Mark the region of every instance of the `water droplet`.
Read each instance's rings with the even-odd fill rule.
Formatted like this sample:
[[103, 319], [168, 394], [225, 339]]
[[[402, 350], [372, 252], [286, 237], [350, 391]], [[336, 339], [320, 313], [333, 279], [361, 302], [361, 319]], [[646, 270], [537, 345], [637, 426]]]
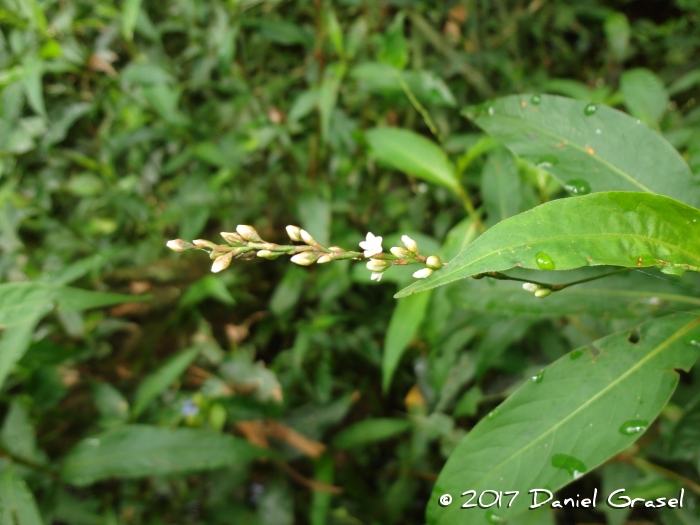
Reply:
[[551, 155], [547, 155], [540, 158], [537, 162], [537, 166], [543, 168], [551, 168], [559, 163], [557, 157]]
[[571, 360], [575, 360], [579, 358], [583, 355], [584, 351], [583, 349], [578, 349], [573, 351], [569, 354]]
[[586, 116], [590, 116], [596, 113], [596, 112], [598, 108], [597, 104], [591, 103], [586, 105], [584, 109], [584, 113]]
[[498, 409], [494, 409], [494, 410], [488, 413], [486, 417], [490, 420], [494, 418], [498, 413]]
[[700, 342], [699, 342], [695, 340], [690, 340], [689, 343], [690, 345], [695, 346], [696, 346], [700, 347]]
[[636, 435], [641, 433], [645, 431], [649, 426], [649, 422], [645, 420], [630, 420], [625, 422], [619, 427], [618, 431], [622, 434], [628, 436]]
[[531, 378], [535, 383], [540, 383], [543, 381], [545, 373], [545, 370], [543, 369]]
[[96, 438], [88, 438], [86, 441], [87, 444], [91, 446], [96, 447], [100, 445], [100, 440]]
[[503, 519], [495, 514], [492, 510], [488, 510], [486, 513], [486, 520], [490, 523], [500, 523], [504, 520]]
[[531, 99], [531, 103], [534, 105], [539, 105], [541, 102], [541, 96], [539, 95], [533, 95]]
[[493, 116], [494, 114], [494, 110], [493, 106], [489, 106], [488, 108], [488, 112], [489, 116]]
[[602, 132], [602, 130], [600, 129], [596, 129], [595, 132], [596, 134], [600, 135]]
[[543, 270], [554, 270], [555, 266], [553, 261], [549, 255], [543, 252], [538, 252], [536, 255], [536, 262], [538, 267]]
[[580, 179], [573, 179], [564, 184], [564, 188], [575, 195], [586, 195], [590, 193], [591, 189], [590, 184], [586, 180]]
[[563, 454], [555, 454], [552, 458], [551, 462], [553, 467], [565, 469], [575, 480], [587, 472], [586, 466], [579, 460], [571, 456]]

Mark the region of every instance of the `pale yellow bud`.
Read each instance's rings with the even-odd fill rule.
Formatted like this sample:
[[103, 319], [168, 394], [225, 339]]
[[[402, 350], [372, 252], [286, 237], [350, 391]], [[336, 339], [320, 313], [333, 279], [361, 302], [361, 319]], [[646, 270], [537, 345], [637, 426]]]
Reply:
[[327, 255], [323, 255], [317, 260], [317, 264], [322, 264], [327, 263], [332, 261], [333, 259], [331, 255], [325, 254]]
[[302, 252], [295, 255], [291, 258], [291, 262], [303, 266], [308, 266], [316, 262], [320, 255], [316, 252], [310, 252]]
[[404, 258], [409, 257], [412, 255], [407, 249], [399, 247], [392, 247], [391, 249], [390, 247], [390, 252], [395, 256], [400, 258]]
[[410, 252], [417, 253], [418, 251], [418, 246], [416, 242], [412, 239], [406, 235], [403, 235], [401, 239], [405, 246]]
[[426, 263], [425, 263], [428, 268], [435, 270], [442, 268], [442, 263], [440, 259], [437, 255], [431, 255], [426, 259]]
[[315, 241], [313, 237], [306, 230], [302, 229], [301, 228], [300, 233], [301, 238], [306, 244], [311, 245], [313, 245]]
[[433, 270], [429, 268], [423, 268], [423, 269], [416, 271], [413, 275], [413, 277], [419, 279], [423, 279], [429, 277], [433, 272]]
[[296, 242], [300, 242], [302, 241], [301, 234], [301, 230], [302, 229], [297, 226], [291, 225], [287, 225], [286, 228], [287, 233], [291, 241]]
[[212, 266], [211, 270], [214, 274], [222, 271], [229, 267], [230, 264], [233, 257], [233, 253], [227, 253], [216, 258]]
[[248, 241], [255, 242], [260, 242], [261, 239], [257, 231], [252, 226], [246, 225], [238, 225], [236, 228], [237, 233], [244, 239]]
[[166, 246], [170, 249], [176, 252], [183, 252], [187, 250], [193, 249], [196, 247], [192, 243], [185, 241], [181, 239], [174, 239], [176, 240], [171, 240], [166, 243]]

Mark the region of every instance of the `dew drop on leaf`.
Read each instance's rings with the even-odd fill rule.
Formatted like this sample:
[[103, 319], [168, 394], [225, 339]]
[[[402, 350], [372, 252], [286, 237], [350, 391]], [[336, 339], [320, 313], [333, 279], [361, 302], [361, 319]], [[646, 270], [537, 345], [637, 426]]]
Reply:
[[689, 340], [688, 343], [689, 344], [693, 346], [697, 346], [700, 347], [700, 342], [699, 342], [696, 340]]
[[590, 184], [586, 180], [580, 179], [572, 179], [564, 185], [565, 189], [572, 193], [576, 195], [586, 195], [590, 193], [591, 189]]
[[536, 262], [538, 267], [543, 270], [555, 270], [555, 265], [553, 261], [549, 255], [543, 252], [538, 252], [536, 255]]
[[498, 409], [495, 409], [487, 414], [486, 418], [490, 420], [494, 418], [498, 413]]
[[540, 383], [542, 382], [544, 378], [545, 370], [543, 369], [531, 378], [535, 383]]
[[547, 155], [537, 160], [537, 166], [543, 168], [551, 168], [559, 163], [558, 158], [552, 155]]
[[534, 105], [538, 105], [541, 103], [541, 99], [540, 95], [533, 95], [531, 99], [531, 103]]
[[573, 351], [569, 354], [571, 360], [575, 360], [579, 358], [583, 355], [584, 351], [583, 349], [578, 349]]
[[486, 517], [487, 522], [497, 524], [495, 523], [500, 523], [503, 521], [501, 517], [497, 516], [492, 510], [488, 510], [485, 517]]
[[551, 462], [553, 467], [565, 469], [574, 479], [577, 479], [587, 472], [587, 467], [579, 460], [571, 456], [563, 454], [555, 454], [552, 458]]
[[630, 420], [624, 422], [618, 429], [619, 433], [628, 436], [636, 435], [642, 433], [648, 428], [649, 422], [645, 420]]
[[595, 103], [591, 103], [586, 105], [584, 109], [584, 113], [586, 116], [590, 116], [596, 113], [598, 107]]

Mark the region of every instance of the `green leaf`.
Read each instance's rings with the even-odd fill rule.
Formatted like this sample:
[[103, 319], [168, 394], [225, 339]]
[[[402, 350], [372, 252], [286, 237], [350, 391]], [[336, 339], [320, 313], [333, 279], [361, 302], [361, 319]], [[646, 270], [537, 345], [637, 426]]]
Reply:
[[137, 21], [138, 15], [142, 0], [124, 0], [122, 8], [122, 34], [126, 40], [131, 41], [133, 38], [133, 34]]
[[26, 316], [25, 320], [17, 322], [6, 327], [0, 339], [0, 386], [2, 386], [13, 367], [23, 356], [30, 344], [36, 327], [41, 319], [52, 307], [52, 303], [45, 303], [35, 308], [33, 312]]
[[135, 418], [159, 395], [163, 392], [182, 375], [189, 365], [194, 361], [201, 349], [197, 346], [188, 350], [184, 351], [168, 360], [164, 365], [155, 372], [144, 379], [141, 383], [136, 393], [132, 411], [132, 417]]
[[517, 167], [512, 154], [503, 147], [500, 147], [490, 155], [482, 171], [481, 193], [487, 215], [487, 225], [491, 226], [496, 223], [517, 214], [520, 210], [521, 200], [520, 179]]
[[47, 116], [44, 102], [42, 81], [44, 64], [40, 59], [33, 57], [27, 59], [24, 64], [25, 71], [24, 78], [24, 86], [27, 100], [34, 112], [43, 117]]
[[43, 523], [35, 499], [23, 479], [18, 476], [14, 471], [13, 467], [7, 466], [0, 477], [0, 523], [11, 525], [42, 525]]
[[330, 40], [334, 47], [338, 56], [342, 57], [344, 54], [344, 46], [342, 29], [337, 18], [335, 11], [331, 8], [329, 8], [327, 16], [327, 24]]
[[115, 428], [80, 442], [70, 451], [64, 462], [61, 474], [64, 481], [81, 487], [106, 478], [134, 478], [214, 469], [237, 464], [245, 464], [268, 454], [265, 450], [252, 446], [246, 441], [232, 436], [205, 430], [183, 428], [171, 429], [145, 425], [129, 425]]
[[100, 425], [106, 428], [112, 426], [124, 423], [128, 420], [129, 404], [122, 394], [114, 387], [108, 383], [103, 382], [99, 382], [92, 385], [92, 390], [94, 402], [101, 416]]
[[383, 163], [406, 174], [420, 178], [426, 181], [444, 186], [457, 193], [459, 184], [454, 168], [443, 151], [436, 144], [412, 131], [394, 128], [375, 128], [366, 132], [365, 136], [373, 156]]
[[408, 61], [408, 46], [404, 34], [404, 27], [405, 13], [399, 12], [390, 26], [382, 41], [382, 46], [378, 56], [379, 61], [390, 65], [399, 70], [404, 69]]
[[360, 421], [346, 428], [337, 434], [333, 440], [333, 446], [343, 449], [374, 442], [381, 441], [392, 438], [407, 431], [413, 424], [409, 421], [399, 419], [383, 418], [375, 418]]
[[[529, 490], [544, 487], [553, 491], [573, 481], [632, 444], [655, 419], [674, 391], [679, 379], [676, 369], [688, 370], [698, 357], [698, 347], [689, 342], [700, 336], [700, 318], [691, 318], [684, 312], [641, 324], [635, 331], [638, 337], [632, 343], [629, 330], [608, 336], [563, 357], [530, 379], [487, 417], [478, 423], [461, 442], [446, 463], [433, 490], [427, 509], [427, 523], [449, 525], [463, 523], [466, 512], [472, 525], [493, 523], [496, 518], [506, 519], [526, 510], [532, 502]], [[460, 508], [464, 500], [459, 496], [469, 488], [478, 494], [484, 490], [521, 491], [510, 508], [490, 509], [471, 508], [466, 511]], [[442, 494], [450, 494], [455, 500], [444, 508], [437, 503]]]
[[324, 141], [328, 141], [332, 118], [337, 102], [340, 85], [346, 71], [346, 66], [342, 63], [338, 63], [330, 66], [326, 69], [326, 74], [320, 87], [318, 101], [321, 120], [321, 127], [322, 137]]
[[604, 22], [604, 29], [610, 49], [616, 61], [622, 63], [629, 54], [629, 43], [631, 32], [630, 24], [626, 16], [623, 13], [615, 12], [607, 16]]
[[392, 378], [404, 352], [418, 331], [426, 312], [430, 298], [430, 294], [421, 294], [398, 301], [394, 310], [387, 331], [383, 352], [382, 365], [382, 392], [387, 392], [391, 384]]
[[491, 228], [459, 254], [444, 268], [400, 291], [395, 297], [402, 297], [480, 273], [505, 270], [516, 267], [528, 269], [564, 270], [587, 266], [610, 265], [635, 268], [657, 266], [667, 273], [679, 273], [687, 269], [700, 271], [700, 236], [692, 232], [700, 228], [700, 211], [668, 197], [631, 192], [609, 192], [552, 201], [504, 221]]
[[34, 462], [43, 462], [36, 446], [36, 438], [34, 428], [30, 420], [29, 413], [22, 403], [15, 398], [10, 404], [10, 408], [5, 418], [0, 435], [4, 448], [17, 457]]
[[207, 298], [215, 299], [220, 302], [227, 305], [231, 305], [235, 304], [235, 300], [228, 289], [224, 281], [220, 276], [209, 274], [189, 286], [180, 301], [180, 308], [189, 308], [200, 303]]
[[694, 179], [690, 169], [678, 152], [660, 135], [626, 114], [603, 105], [591, 104], [549, 95], [534, 96], [517, 95], [498, 99], [478, 108], [467, 108], [466, 115], [488, 133], [500, 141], [516, 155], [547, 170], [563, 185], [573, 193], [616, 191], [637, 191], [663, 194], [696, 207], [700, 207], [700, 183]]
[[636, 68], [624, 72], [620, 79], [620, 88], [624, 98], [625, 105], [631, 115], [641, 120], [650, 126], [655, 127], [669, 104], [669, 96], [662, 81], [650, 70], [642, 68]]

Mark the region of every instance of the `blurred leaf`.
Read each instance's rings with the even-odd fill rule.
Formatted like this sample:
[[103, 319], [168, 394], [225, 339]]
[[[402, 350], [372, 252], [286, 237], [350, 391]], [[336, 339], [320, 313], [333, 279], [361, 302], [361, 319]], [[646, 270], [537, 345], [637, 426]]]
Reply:
[[321, 119], [321, 133], [324, 141], [328, 140], [332, 116], [337, 103], [338, 93], [342, 79], [346, 71], [346, 66], [342, 63], [337, 63], [327, 67], [324, 79], [319, 89], [319, 98], [318, 100]]
[[5, 418], [0, 435], [5, 449], [15, 456], [35, 463], [39, 463], [43, 462], [43, 458], [41, 458], [36, 447], [36, 438], [34, 428], [30, 420], [27, 410], [19, 400], [15, 399], [10, 404], [10, 408]]
[[446, 155], [438, 146], [426, 138], [411, 131], [394, 128], [374, 128], [364, 134], [371, 150], [372, 155], [382, 163], [405, 173], [448, 188], [455, 192], [458, 191], [459, 184], [453, 167]]
[[226, 381], [236, 389], [248, 393], [252, 393], [257, 400], [264, 402], [273, 401], [277, 403], [281, 403], [283, 399], [283, 393], [282, 388], [274, 372], [265, 367], [262, 361], [252, 363], [252, 355], [249, 356], [241, 352], [237, 352], [232, 359], [221, 364], [219, 371], [221, 375]]
[[520, 209], [521, 200], [520, 179], [516, 164], [511, 153], [502, 147], [490, 154], [482, 172], [481, 193], [487, 215], [487, 225], [491, 226], [518, 213]]
[[188, 125], [189, 120], [177, 107], [178, 101], [180, 94], [174, 89], [165, 84], [155, 84], [143, 86], [143, 93], [146, 98], [160, 116], [167, 122], [173, 125], [180, 126]]
[[125, 423], [128, 419], [129, 411], [129, 406], [128, 402], [122, 394], [118, 390], [108, 383], [102, 382], [97, 382], [92, 386], [92, 391], [95, 404], [101, 416], [100, 424], [104, 427], [108, 427], [117, 424]]
[[32, 339], [37, 325], [41, 319], [52, 307], [52, 303], [43, 303], [38, 305], [34, 305], [31, 312], [25, 316], [23, 321], [18, 321], [6, 327], [0, 339], [0, 387], [4, 384], [13, 367], [22, 357], [26, 351]]
[[31, 492], [24, 481], [15, 472], [13, 466], [6, 466], [0, 477], [0, 523], [10, 525], [42, 525], [43, 523], [35, 500]]
[[325, 246], [329, 246], [330, 242], [331, 220], [331, 205], [327, 200], [311, 194], [306, 194], [299, 197], [297, 203], [298, 213], [300, 218], [301, 226], [307, 231], [319, 242]]
[[378, 55], [379, 61], [390, 65], [399, 70], [404, 69], [408, 61], [408, 46], [404, 34], [404, 28], [405, 14], [400, 11], [396, 16], [383, 37], [382, 46]]
[[344, 49], [342, 28], [339, 23], [335, 11], [329, 7], [327, 17], [328, 29], [330, 40], [337, 53], [340, 57], [344, 56]]
[[301, 29], [298, 25], [288, 21], [270, 20], [257, 20], [254, 25], [258, 27], [258, 32], [261, 37], [274, 43], [285, 45], [293, 45], [300, 44], [307, 47], [313, 45], [313, 38], [305, 31]]
[[168, 84], [174, 82], [174, 78], [157, 64], [132, 62], [122, 71], [121, 75], [124, 80], [140, 85], [161, 84]]
[[227, 305], [234, 305], [236, 302], [227, 287], [225, 283], [220, 276], [209, 274], [189, 286], [180, 300], [180, 308], [190, 308], [199, 304], [206, 299], [215, 299], [220, 302]]
[[246, 464], [269, 453], [253, 446], [244, 440], [229, 435], [203, 430], [182, 428], [172, 429], [143, 425], [126, 425], [109, 430], [80, 442], [70, 451], [63, 464], [62, 479], [67, 483], [78, 486], [84, 486], [107, 478], [133, 478], [208, 470], [239, 464]]
[[[637, 342], [630, 342], [628, 330], [603, 338], [590, 345], [596, 352], [585, 346], [561, 358], [528, 381], [469, 432], [450, 457], [434, 487], [427, 511], [427, 523], [459, 524], [464, 520], [459, 505], [441, 507], [437, 501], [442, 494], [461, 494], [466, 486], [479, 493], [483, 490], [520, 490], [522, 495], [534, 487], [546, 487], [555, 490], [571, 482], [632, 444], [648, 427], [669, 399], [680, 379], [677, 373], [669, 374], [668, 370], [679, 369], [688, 370], [698, 357], [698, 349], [687, 341], [700, 336], [699, 318], [691, 319], [687, 315], [675, 314], [639, 326]], [[525, 511], [530, 503], [524, 498], [516, 498], [510, 508], [502, 508], [487, 514], [487, 509], [470, 508], [470, 523], [493, 523], [492, 513], [503, 520]]]
[[648, 125], [655, 127], [669, 104], [669, 96], [662, 81], [651, 70], [640, 68], [624, 71], [620, 79], [620, 88], [624, 97], [625, 105], [632, 116], [640, 119]]
[[467, 108], [466, 115], [475, 123], [504, 144], [516, 155], [546, 170], [574, 194], [608, 191], [639, 191], [667, 195], [696, 207], [700, 207], [700, 185], [693, 177], [688, 166], [676, 150], [657, 133], [638, 123], [634, 118], [606, 106], [587, 104], [555, 96], [541, 95], [539, 99], [524, 95], [503, 97], [478, 108]]
[[150, 403], [180, 377], [194, 360], [201, 351], [201, 347], [196, 347], [186, 350], [171, 358], [155, 372], [144, 379], [139, 386], [134, 399], [133, 407], [131, 413], [133, 419], [137, 418]]
[[141, 0], [124, 0], [122, 8], [122, 34], [127, 41], [131, 41], [133, 38], [134, 27], [135, 28], [140, 7], [141, 7]]
[[700, 83], [700, 68], [688, 72], [679, 78], [669, 86], [668, 93], [671, 97], [677, 95], [694, 87]]
[[419, 294], [398, 301], [392, 315], [386, 334], [383, 352], [382, 367], [382, 389], [385, 393], [389, 390], [393, 376], [403, 354], [419, 329], [430, 301], [430, 294]]
[[66, 107], [59, 118], [50, 126], [49, 130], [42, 139], [42, 146], [48, 147], [61, 142], [66, 138], [68, 131], [75, 122], [93, 109], [93, 103], [75, 103]]
[[483, 399], [484, 395], [478, 385], [471, 388], [464, 393], [456, 404], [453, 414], [454, 418], [461, 417], [472, 417], [476, 415], [480, 401]]
[[623, 13], [615, 12], [608, 15], [605, 19], [604, 24], [604, 28], [609, 47], [613, 56], [617, 62], [622, 63], [627, 57], [629, 53], [629, 42], [631, 33], [631, 29], [627, 18]]
[[589, 266], [608, 265], [636, 268], [656, 266], [668, 273], [682, 273], [685, 269], [700, 268], [700, 237], [686, 235], [690, 224], [700, 224], [700, 211], [667, 197], [634, 192], [609, 192], [552, 201], [504, 221], [491, 228], [452, 260], [447, 267], [399, 292], [395, 297], [403, 297], [481, 273], [503, 271], [517, 266], [524, 269], [563, 270]]
[[24, 62], [24, 87], [28, 103], [35, 113], [43, 117], [47, 117], [45, 107], [42, 82], [44, 64], [39, 58], [30, 57]]
[[297, 122], [312, 112], [316, 108], [319, 103], [319, 89], [311, 89], [302, 92], [295, 100], [288, 114], [288, 120], [291, 124]]
[[[315, 490], [312, 494], [312, 498], [309, 521], [311, 525], [326, 525], [331, 503], [331, 493], [319, 490]], [[315, 481], [323, 483], [327, 485], [332, 485], [334, 480], [334, 474], [335, 468], [332, 456], [328, 454], [324, 454], [316, 460], [315, 471]]]
[[308, 279], [308, 274], [305, 270], [292, 264], [287, 270], [284, 277], [276, 287], [270, 300], [269, 307], [272, 312], [277, 316], [281, 316], [287, 313], [297, 304]]
[[410, 421], [398, 419], [380, 418], [373, 418], [360, 421], [346, 428], [337, 434], [333, 440], [333, 446], [337, 448], [344, 449], [392, 438], [407, 431], [412, 425]]

